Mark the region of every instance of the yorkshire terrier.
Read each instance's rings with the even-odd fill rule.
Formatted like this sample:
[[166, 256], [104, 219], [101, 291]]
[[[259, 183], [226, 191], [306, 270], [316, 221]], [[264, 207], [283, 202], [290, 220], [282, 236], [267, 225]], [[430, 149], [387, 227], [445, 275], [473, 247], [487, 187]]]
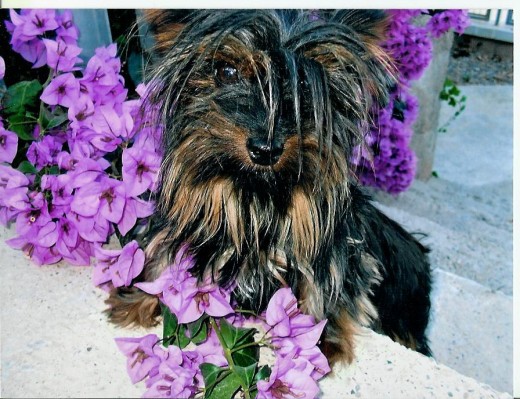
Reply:
[[[197, 262], [191, 271], [201, 278], [210, 273], [220, 286], [236, 285], [232, 294], [241, 307], [261, 312], [276, 289], [288, 285], [298, 298], [302, 311], [328, 321], [322, 340], [322, 350], [332, 363], [354, 359], [354, 336], [359, 326], [367, 326], [425, 355], [431, 355], [425, 331], [429, 320], [431, 275], [426, 248], [398, 224], [380, 212], [358, 186], [351, 161], [354, 146], [362, 145], [375, 107], [384, 106], [397, 80], [391, 57], [380, 47], [388, 24], [384, 12], [371, 10], [311, 11], [281, 10], [165, 10], [148, 12], [147, 19], [155, 41], [149, 84], [149, 101], [160, 108], [158, 122], [164, 124], [164, 153], [156, 212], [146, 251], [147, 260], [141, 281], [153, 281], [171, 263], [179, 249], [187, 243]], [[139, 324], [147, 327], [155, 324], [160, 313], [158, 298], [131, 287], [114, 290], [108, 300], [110, 320], [121, 325]]]

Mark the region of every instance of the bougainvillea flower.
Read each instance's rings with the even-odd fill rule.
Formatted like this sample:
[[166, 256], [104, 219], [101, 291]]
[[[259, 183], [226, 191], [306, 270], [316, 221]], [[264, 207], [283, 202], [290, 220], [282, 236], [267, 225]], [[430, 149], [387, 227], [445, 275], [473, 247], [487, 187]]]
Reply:
[[94, 181], [99, 177], [104, 175], [104, 170], [110, 166], [109, 162], [102, 158], [96, 160], [88, 158], [83, 158], [78, 160], [74, 163], [71, 175], [71, 179], [70, 183], [71, 187], [76, 188], [84, 186]]
[[146, 381], [147, 390], [145, 392], [142, 397], [145, 398], [192, 398], [198, 389], [195, 381], [195, 377], [198, 373], [197, 369], [188, 368], [182, 365], [173, 364], [172, 362], [161, 362], [159, 366], [157, 374]]
[[122, 159], [123, 164], [122, 169], [123, 180], [125, 184], [127, 191], [130, 196], [137, 196], [149, 189], [153, 191], [157, 188], [158, 176], [161, 160], [160, 156], [154, 152], [144, 150], [140, 147], [134, 145], [133, 147], [123, 150]]
[[67, 43], [60, 39], [56, 40], [42, 39], [46, 49], [46, 62], [49, 67], [57, 71], [69, 72], [75, 69], [75, 65], [82, 61], [78, 56], [81, 52], [83, 50], [74, 44]]
[[0, 55], [0, 80], [4, 79], [6, 67], [5, 66], [5, 60]]
[[131, 284], [133, 279], [139, 275], [143, 269], [145, 258], [144, 251], [141, 249], [136, 241], [132, 241], [123, 247], [117, 261], [110, 269], [114, 287], [127, 286]]
[[33, 9], [29, 10], [25, 10], [21, 17], [24, 23], [21, 25], [23, 34], [29, 36], [36, 36], [43, 35], [47, 31], [54, 30], [58, 28], [58, 23], [56, 19], [56, 11], [51, 9]]
[[111, 281], [114, 287], [129, 286], [134, 278], [140, 274], [144, 266], [145, 257], [143, 249], [140, 249], [138, 243], [134, 240], [125, 245], [121, 250], [108, 250], [100, 247], [96, 247], [95, 252], [98, 261], [95, 270], [93, 280], [96, 285], [101, 285]]
[[160, 341], [156, 334], [150, 334], [139, 338], [116, 338], [115, 340], [119, 349], [127, 358], [127, 371], [133, 384], [143, 380], [147, 377], [152, 369], [157, 369], [162, 359], [154, 353], [154, 346]]
[[126, 197], [122, 216], [120, 220], [117, 224], [118, 229], [122, 235], [126, 235], [136, 224], [138, 218], [145, 218], [153, 214], [154, 210], [154, 204], [151, 202], [142, 200], [138, 198], [132, 197]]
[[58, 252], [55, 247], [46, 248], [38, 245], [33, 242], [27, 235], [22, 235], [5, 241], [11, 247], [22, 251], [37, 265], [53, 264], [61, 260], [62, 256]]
[[220, 367], [224, 367], [228, 365], [228, 363], [225, 357], [223, 348], [219, 341], [217, 336], [213, 329], [211, 329], [205, 341], [197, 346], [196, 350], [202, 357], [201, 363], [210, 363]]
[[202, 378], [199, 367], [201, 357], [198, 353], [191, 351], [184, 352], [178, 347], [174, 345], [170, 345], [165, 351], [158, 346], [154, 346], [154, 354], [160, 358], [161, 362], [157, 368], [153, 368], [149, 373], [150, 378], [146, 382], [147, 391], [143, 395], [144, 398], [150, 397], [153, 398], [159, 397], [174, 398], [192, 398], [198, 389], [196, 378], [197, 376], [202, 382]]
[[71, 72], [55, 76], [44, 90], [40, 98], [44, 103], [51, 105], [61, 105], [65, 107], [70, 107], [75, 104], [79, 96], [80, 86], [78, 81]]
[[14, 132], [4, 129], [4, 127], [0, 125], [0, 162], [6, 162], [11, 163], [16, 155], [18, 147], [18, 136]]
[[18, 215], [19, 213], [30, 209], [30, 201], [28, 195], [28, 187], [30, 183], [29, 179], [23, 173], [4, 165], [0, 165], [0, 223], [6, 225]]
[[176, 315], [179, 323], [190, 323], [200, 318], [204, 312], [211, 316], [220, 317], [233, 313], [230, 303], [230, 292], [210, 283], [209, 281], [199, 286], [197, 279], [190, 274], [189, 270], [194, 264], [194, 259], [187, 254], [187, 247], [182, 247], [176, 256], [174, 263], [165, 269], [161, 274], [158, 279], [152, 282], [137, 283], [135, 286], [152, 295], [158, 295], [162, 302], [166, 304], [172, 313]]
[[58, 163], [56, 157], [63, 147], [63, 140], [61, 137], [53, 135], [46, 135], [41, 140], [32, 142], [27, 151], [27, 159], [38, 169], [51, 165]]
[[72, 12], [68, 10], [64, 10], [61, 14], [57, 15], [57, 19], [59, 26], [56, 30], [57, 37], [67, 43], [76, 44], [79, 36], [79, 31], [76, 25], [74, 25]]
[[311, 399], [316, 397], [319, 391], [319, 388], [316, 382], [305, 370], [306, 366], [304, 363], [296, 363], [291, 359], [287, 357], [277, 357], [275, 363], [268, 381], [258, 381], [257, 386], [258, 390], [258, 394], [257, 398], [262, 399], [300, 398], [302, 399], [306, 398]]

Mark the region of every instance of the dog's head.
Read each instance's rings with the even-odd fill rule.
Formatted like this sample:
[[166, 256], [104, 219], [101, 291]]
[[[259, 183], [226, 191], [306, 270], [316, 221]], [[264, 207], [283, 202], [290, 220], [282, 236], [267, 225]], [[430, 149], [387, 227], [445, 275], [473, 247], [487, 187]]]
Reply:
[[321, 244], [331, 237], [340, 214], [347, 208], [350, 176], [349, 161], [353, 147], [362, 143], [364, 134], [369, 126], [372, 106], [386, 102], [389, 88], [395, 83], [390, 59], [378, 45], [387, 26], [384, 13], [371, 10], [348, 10], [331, 12], [252, 10], [206, 10], [202, 11], [152, 11], [147, 16], [156, 41], [154, 60], [149, 79], [149, 99], [160, 107], [164, 133], [165, 155], [162, 166], [158, 210], [164, 226], [163, 238], [167, 238], [177, 245], [185, 240], [198, 249], [198, 258], [202, 263], [212, 265], [225, 251], [233, 261], [229, 277], [248, 259], [255, 258], [254, 264], [276, 259], [286, 266], [290, 260], [298, 264], [313, 262], [323, 249]]

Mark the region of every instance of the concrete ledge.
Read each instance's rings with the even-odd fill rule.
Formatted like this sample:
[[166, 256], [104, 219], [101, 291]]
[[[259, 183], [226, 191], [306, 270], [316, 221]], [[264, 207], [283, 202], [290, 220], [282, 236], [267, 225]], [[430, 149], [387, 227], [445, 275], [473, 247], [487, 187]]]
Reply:
[[[12, 250], [3, 242], [13, 234], [2, 226], [0, 230], [1, 316], [2, 328], [1, 397], [138, 397], [144, 391], [142, 387], [132, 385], [126, 373], [124, 357], [118, 352], [113, 339], [120, 336], [143, 336], [144, 330], [117, 329], [108, 324], [103, 314], [105, 293], [91, 286], [91, 269], [62, 264], [43, 267], [36, 267], [18, 251]], [[369, 330], [358, 337], [357, 358], [351, 366], [335, 368], [335, 375], [322, 381], [323, 398], [434, 398], [438, 397], [471, 398], [510, 398], [508, 394], [498, 392], [485, 385], [458, 373]]]
[[513, 31], [513, 27], [510, 28], [494, 26], [489, 24], [480, 23], [479, 21], [472, 20], [472, 25], [467, 28], [464, 32], [465, 35], [474, 36], [483, 38], [511, 43], [513, 43], [514, 36]]
[[321, 384], [323, 398], [364, 398], [368, 399], [383, 398], [417, 399], [422, 398], [510, 398], [509, 393], [501, 393], [469, 377], [464, 376], [432, 359], [419, 354], [391, 341], [388, 337], [377, 334], [369, 330], [365, 330], [363, 335], [358, 336], [356, 354], [357, 358], [351, 366], [334, 369], [335, 375], [324, 380]]

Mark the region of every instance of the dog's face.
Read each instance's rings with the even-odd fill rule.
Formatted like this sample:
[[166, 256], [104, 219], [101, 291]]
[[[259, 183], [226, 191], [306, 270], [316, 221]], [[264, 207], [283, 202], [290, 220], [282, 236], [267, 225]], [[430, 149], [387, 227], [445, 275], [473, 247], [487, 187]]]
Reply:
[[157, 42], [156, 57], [150, 80], [150, 100], [160, 106], [165, 127], [164, 135], [165, 155], [161, 171], [162, 179], [158, 206], [166, 231], [161, 237], [176, 243], [187, 241], [195, 248], [199, 248], [198, 260], [211, 266], [223, 252], [234, 260], [229, 275], [234, 275], [249, 259], [256, 264], [268, 259], [285, 267], [290, 260], [304, 268], [320, 255], [321, 242], [331, 238], [336, 224], [348, 201], [349, 159], [353, 147], [362, 143], [364, 134], [370, 123], [370, 110], [376, 104], [386, 102], [388, 88], [395, 83], [389, 59], [378, 45], [386, 25], [383, 13], [365, 10], [316, 13], [299, 11], [240, 10], [150, 12], [149, 19]]

